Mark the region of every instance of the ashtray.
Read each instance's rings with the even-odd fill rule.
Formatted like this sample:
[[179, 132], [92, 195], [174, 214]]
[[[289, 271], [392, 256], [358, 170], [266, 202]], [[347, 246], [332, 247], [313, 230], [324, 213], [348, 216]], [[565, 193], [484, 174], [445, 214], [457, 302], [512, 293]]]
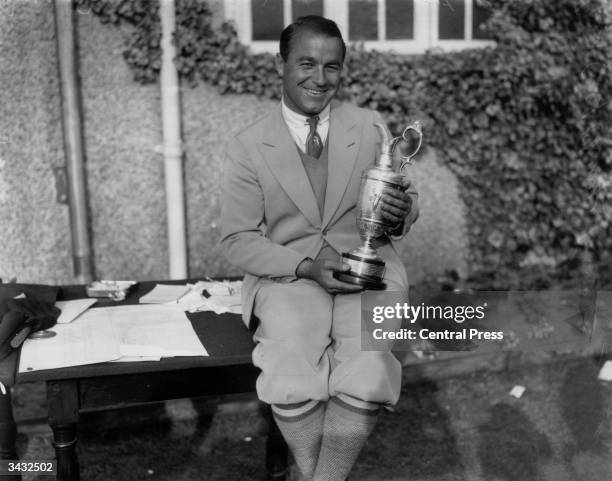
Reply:
[[126, 281], [104, 280], [94, 281], [86, 286], [86, 293], [88, 297], [103, 298], [110, 298], [116, 301], [123, 301], [127, 295], [138, 283], [137, 281]]

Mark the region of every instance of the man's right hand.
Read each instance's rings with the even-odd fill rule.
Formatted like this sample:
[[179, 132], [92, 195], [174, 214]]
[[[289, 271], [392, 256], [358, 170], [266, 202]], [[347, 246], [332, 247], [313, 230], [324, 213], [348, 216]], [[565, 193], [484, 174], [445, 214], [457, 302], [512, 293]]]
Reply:
[[315, 281], [330, 294], [351, 293], [362, 291], [362, 287], [335, 279], [333, 273], [339, 271], [350, 271], [350, 266], [342, 262], [325, 259], [314, 260], [310, 259], [304, 259], [298, 266], [296, 270], [297, 277], [310, 279]]

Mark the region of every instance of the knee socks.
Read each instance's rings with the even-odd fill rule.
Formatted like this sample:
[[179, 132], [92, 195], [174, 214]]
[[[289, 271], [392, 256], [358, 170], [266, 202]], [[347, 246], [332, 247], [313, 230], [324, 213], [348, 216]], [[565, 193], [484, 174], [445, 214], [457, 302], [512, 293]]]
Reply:
[[341, 394], [330, 399], [326, 410], [321, 448], [313, 478], [316, 481], [345, 481], [362, 448], [365, 444], [375, 425], [380, 405], [363, 401]]
[[272, 405], [273, 416], [280, 430], [292, 453], [296, 463], [305, 478], [311, 480], [318, 460], [323, 430], [323, 424], [325, 412], [325, 403], [318, 401], [311, 400], [300, 403], [292, 404], [280, 404]]

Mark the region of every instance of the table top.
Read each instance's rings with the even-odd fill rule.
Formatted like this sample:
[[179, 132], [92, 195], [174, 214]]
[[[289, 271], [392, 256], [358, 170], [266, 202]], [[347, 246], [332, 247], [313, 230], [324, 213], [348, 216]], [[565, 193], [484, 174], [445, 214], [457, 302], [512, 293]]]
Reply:
[[[89, 377], [116, 376], [127, 374], [174, 371], [190, 369], [237, 365], [251, 365], [251, 353], [254, 346], [252, 335], [243, 323], [240, 315], [227, 313], [217, 315], [213, 312], [199, 312], [195, 313], [186, 313], [196, 333], [208, 352], [209, 356], [163, 358], [159, 361], [131, 362], [110, 362], [56, 369], [40, 370], [16, 374], [16, 383], [40, 381], [74, 379]], [[146, 281], [139, 284], [124, 302], [116, 302], [101, 298], [93, 308], [115, 305], [137, 304], [140, 297], [148, 292], [158, 283], [183, 283], [187, 281]], [[68, 300], [86, 297], [84, 285], [77, 286], [60, 286], [57, 300]], [[15, 371], [18, 365], [18, 356], [14, 353], [1, 363], [5, 368], [12, 363]]]

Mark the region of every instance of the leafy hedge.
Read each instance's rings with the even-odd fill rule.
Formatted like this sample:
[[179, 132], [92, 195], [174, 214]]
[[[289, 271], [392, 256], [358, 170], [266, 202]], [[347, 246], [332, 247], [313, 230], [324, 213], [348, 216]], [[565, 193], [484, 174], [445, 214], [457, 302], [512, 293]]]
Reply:
[[[609, 20], [601, 0], [488, 0], [493, 12], [488, 28], [493, 32], [496, 46], [450, 53], [431, 51], [418, 57], [364, 50], [358, 47], [349, 48], [341, 97], [381, 111], [394, 129], [417, 117], [423, 121], [428, 144], [434, 147], [460, 180], [470, 228], [472, 284], [494, 288], [533, 288], [562, 283], [567, 285], [597, 279], [609, 283], [612, 246], [612, 48]], [[252, 54], [238, 39], [231, 24], [214, 25], [209, 7], [201, 0], [177, 0], [177, 68], [184, 79], [193, 84], [202, 81], [215, 85], [221, 93], [247, 93], [269, 98], [280, 98], [280, 87], [271, 54]], [[89, 6], [106, 22], [127, 22], [136, 26], [124, 55], [138, 82], [153, 82], [158, 76], [160, 65], [157, 1], [81, 0], [80, 9]]]

